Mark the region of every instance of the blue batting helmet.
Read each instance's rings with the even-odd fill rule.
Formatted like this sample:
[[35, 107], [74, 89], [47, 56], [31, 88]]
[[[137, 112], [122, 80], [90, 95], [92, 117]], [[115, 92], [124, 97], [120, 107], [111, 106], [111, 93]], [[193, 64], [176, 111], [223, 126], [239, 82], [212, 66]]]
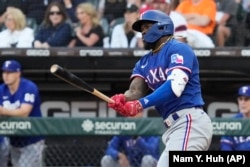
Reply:
[[133, 23], [132, 28], [136, 31], [141, 32], [141, 27], [143, 23], [147, 22], [151, 22], [155, 23], [148, 31], [144, 36], [144, 40], [147, 42], [152, 43], [156, 42], [157, 40], [163, 36], [169, 35], [173, 35], [174, 33], [174, 26], [173, 22], [169, 16], [163, 12], [158, 10], [149, 10], [141, 14], [140, 19]]

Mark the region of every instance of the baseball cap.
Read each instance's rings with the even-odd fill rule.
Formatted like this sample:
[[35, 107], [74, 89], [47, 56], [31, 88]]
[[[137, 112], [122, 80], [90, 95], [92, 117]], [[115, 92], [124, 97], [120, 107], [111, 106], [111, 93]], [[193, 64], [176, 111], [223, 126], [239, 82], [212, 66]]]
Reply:
[[240, 87], [238, 91], [238, 96], [245, 96], [250, 97], [250, 85], [246, 85], [241, 87]]
[[21, 66], [19, 62], [15, 60], [7, 60], [3, 63], [2, 68], [3, 71], [14, 72], [20, 72], [21, 70]]
[[131, 13], [134, 12], [138, 12], [139, 10], [139, 9], [135, 4], [131, 4], [127, 6], [126, 11], [127, 12]]

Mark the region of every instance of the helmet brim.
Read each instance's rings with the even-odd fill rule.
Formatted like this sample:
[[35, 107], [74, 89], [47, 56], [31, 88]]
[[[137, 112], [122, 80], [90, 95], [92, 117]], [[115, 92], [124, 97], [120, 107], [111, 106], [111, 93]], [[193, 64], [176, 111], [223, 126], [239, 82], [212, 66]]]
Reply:
[[136, 31], [141, 32], [141, 25], [146, 21], [144, 20], [138, 20], [134, 22], [132, 26], [132, 29]]
[[142, 24], [147, 23], [154, 23], [157, 21], [147, 20], [139, 20], [135, 21], [132, 25], [132, 29], [139, 32], [142, 32], [141, 28]]

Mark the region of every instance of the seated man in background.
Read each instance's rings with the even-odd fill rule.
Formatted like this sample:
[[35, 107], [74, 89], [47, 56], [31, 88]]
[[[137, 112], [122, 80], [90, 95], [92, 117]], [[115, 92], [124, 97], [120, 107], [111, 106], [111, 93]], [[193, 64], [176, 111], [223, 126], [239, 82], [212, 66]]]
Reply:
[[205, 34], [209, 36], [212, 36], [214, 32], [215, 26], [216, 25], [215, 18], [217, 9], [216, 8], [216, 4], [214, 0], [184, 0], [186, 1], [181, 1], [175, 10], [184, 16], [187, 22], [188, 28], [188, 29], [192, 29], [200, 31]]
[[[0, 96], [1, 94], [0, 103], [0, 116], [15, 117], [22, 117], [20, 118], [29, 117], [43, 117], [40, 108], [40, 97], [38, 88], [35, 83], [21, 76], [21, 65], [18, 61], [14, 60], [6, 60], [2, 66], [2, 74], [3, 82], [0, 86]], [[10, 136], [9, 139], [10, 143], [10, 147], [11, 163], [14, 167], [37, 167], [42, 166], [44, 143], [44, 136]]]
[[[109, 143], [104, 156], [101, 161], [101, 167], [135, 167], [139, 166], [144, 167], [156, 167], [159, 156], [159, 153], [160, 137], [156, 136], [145, 136], [147, 137], [139, 136], [114, 136]], [[143, 113], [139, 113], [134, 117], [142, 117]]]
[[140, 33], [136, 32], [132, 29], [132, 25], [139, 17], [139, 9], [136, 5], [132, 4], [126, 8], [126, 12], [124, 14], [125, 22], [117, 25], [116, 25], [112, 31], [111, 38], [111, 42], [110, 47], [113, 48], [143, 48], [143, 46], [142, 37]]
[[[221, 146], [220, 150], [225, 151], [249, 151], [250, 149], [250, 137], [248, 136], [222, 136], [221, 140], [220, 141]], [[238, 93], [237, 101], [238, 103], [239, 113], [234, 116], [233, 118], [236, 119], [249, 119], [250, 117], [250, 85], [246, 85], [239, 88]]]
[[191, 47], [196, 48], [214, 48], [215, 46], [211, 38], [202, 32], [198, 30], [188, 28], [188, 25], [186, 20], [184, 16], [179, 13], [175, 11], [174, 4], [176, 1], [172, 0], [153, 0], [152, 6], [153, 4], [154, 9], [160, 10], [168, 14], [173, 21], [174, 25], [174, 38], [182, 42], [188, 43]]
[[216, 15], [216, 21], [217, 25], [216, 30], [216, 42], [217, 46], [222, 47], [224, 47], [227, 41], [228, 42], [230, 38], [232, 41], [231, 46], [234, 46], [235, 44], [233, 38], [235, 34], [233, 33], [236, 28], [237, 24], [237, 19], [236, 17], [237, 13], [238, 5], [235, 0], [217, 0], [218, 4], [217, 9], [218, 9]]

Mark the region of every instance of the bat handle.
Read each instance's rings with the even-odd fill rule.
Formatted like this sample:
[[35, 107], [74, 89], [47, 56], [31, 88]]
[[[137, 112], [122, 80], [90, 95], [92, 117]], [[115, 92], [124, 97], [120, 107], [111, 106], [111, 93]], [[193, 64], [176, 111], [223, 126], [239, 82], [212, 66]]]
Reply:
[[115, 103], [115, 101], [110, 98], [99, 91], [95, 89], [94, 90], [92, 93], [93, 95], [97, 96], [105, 101], [109, 103]]

